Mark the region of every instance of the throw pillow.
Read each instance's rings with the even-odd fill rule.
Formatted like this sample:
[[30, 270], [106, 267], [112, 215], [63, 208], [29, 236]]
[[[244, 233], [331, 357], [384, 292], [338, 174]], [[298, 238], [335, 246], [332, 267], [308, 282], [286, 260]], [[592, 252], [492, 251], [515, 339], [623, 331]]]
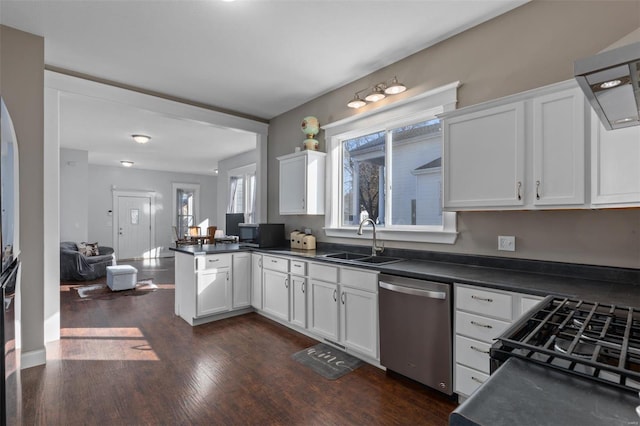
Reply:
[[98, 245], [97, 241], [96, 243], [90, 243], [82, 242], [76, 244], [78, 248], [78, 251], [85, 256], [94, 256], [99, 255]]

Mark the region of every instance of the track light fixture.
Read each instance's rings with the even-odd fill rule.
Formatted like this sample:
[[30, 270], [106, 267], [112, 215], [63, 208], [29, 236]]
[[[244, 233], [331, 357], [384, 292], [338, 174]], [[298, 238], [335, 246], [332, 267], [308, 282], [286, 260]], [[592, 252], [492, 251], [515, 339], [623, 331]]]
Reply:
[[[358, 109], [368, 104], [366, 102], [377, 102], [383, 99], [388, 95], [395, 95], [403, 92], [407, 89], [405, 85], [399, 82], [394, 75], [393, 79], [376, 84], [373, 86], [356, 92], [354, 98], [346, 105], [350, 108]], [[364, 100], [360, 97], [360, 93], [367, 93]]]

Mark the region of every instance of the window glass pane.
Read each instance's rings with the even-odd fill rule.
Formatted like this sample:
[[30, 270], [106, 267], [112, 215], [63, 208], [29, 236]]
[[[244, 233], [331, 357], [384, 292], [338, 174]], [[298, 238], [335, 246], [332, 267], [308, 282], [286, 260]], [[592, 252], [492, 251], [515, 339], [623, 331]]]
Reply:
[[389, 132], [392, 143], [391, 157], [392, 183], [391, 195], [392, 199], [392, 225], [442, 225], [441, 196], [441, 153], [442, 142], [440, 120], [435, 119], [393, 129]]
[[195, 221], [194, 211], [195, 191], [186, 189], [177, 189], [177, 219], [178, 235], [182, 236], [187, 234], [189, 226], [193, 226]]
[[342, 142], [342, 155], [343, 161], [342, 178], [342, 225], [358, 225], [360, 221], [368, 217], [372, 218], [378, 224], [384, 224], [384, 209], [385, 141], [386, 132], [382, 131], [347, 140]]

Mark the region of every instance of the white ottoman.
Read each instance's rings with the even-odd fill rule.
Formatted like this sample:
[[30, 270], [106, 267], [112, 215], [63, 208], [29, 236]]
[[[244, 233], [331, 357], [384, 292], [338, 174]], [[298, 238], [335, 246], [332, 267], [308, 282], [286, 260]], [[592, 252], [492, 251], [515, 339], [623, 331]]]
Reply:
[[117, 265], [115, 266], [107, 266], [107, 285], [112, 291], [127, 290], [135, 288], [137, 281], [137, 269], [130, 265]]

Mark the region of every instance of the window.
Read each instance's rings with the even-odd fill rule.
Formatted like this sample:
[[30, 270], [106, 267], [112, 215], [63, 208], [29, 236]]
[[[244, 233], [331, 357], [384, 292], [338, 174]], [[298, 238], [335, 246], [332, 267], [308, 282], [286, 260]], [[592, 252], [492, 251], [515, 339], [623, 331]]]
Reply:
[[342, 193], [340, 199], [344, 200], [342, 207], [342, 225], [358, 225], [364, 218], [370, 218], [380, 225], [442, 225], [442, 215], [440, 197], [441, 176], [440, 171], [442, 139], [439, 119], [434, 118], [428, 120], [348, 139], [342, 141]]
[[189, 226], [202, 226], [197, 221], [202, 219], [198, 219], [199, 213], [199, 201], [200, 185], [192, 183], [172, 183], [173, 203], [173, 226], [175, 227], [176, 237], [185, 236], [188, 232]]
[[245, 213], [245, 223], [254, 223], [255, 219], [256, 185], [256, 169], [255, 164], [235, 169], [229, 172], [229, 200], [227, 209], [227, 213]]
[[454, 243], [456, 236], [455, 213], [442, 211], [442, 134], [440, 120], [435, 115], [454, 108], [457, 83], [383, 107], [368, 114], [358, 115], [324, 127], [330, 156], [329, 187], [331, 191], [329, 212], [326, 217], [326, 231], [328, 236], [356, 238], [355, 228], [367, 217], [376, 223], [379, 236], [389, 240], [427, 242]]

